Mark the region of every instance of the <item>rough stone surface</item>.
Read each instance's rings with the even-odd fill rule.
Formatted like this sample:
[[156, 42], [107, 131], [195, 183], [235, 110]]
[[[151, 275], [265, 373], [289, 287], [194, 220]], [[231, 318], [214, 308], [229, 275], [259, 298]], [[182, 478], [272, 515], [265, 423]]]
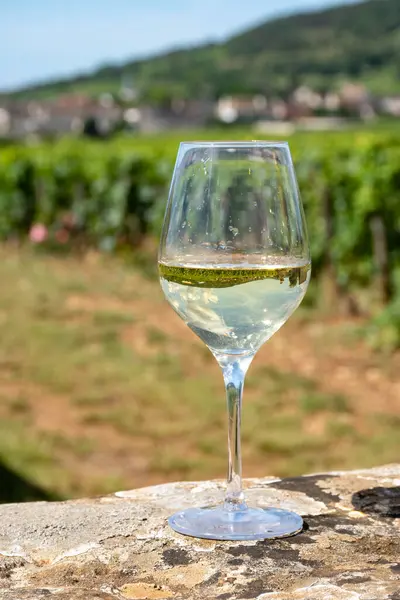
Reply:
[[173, 511], [186, 506], [213, 504], [223, 497], [222, 482], [176, 483], [123, 492], [102, 498], [52, 503], [44, 502], [0, 506], [0, 599], [9, 600], [125, 600], [129, 599], [226, 600], [400, 600], [400, 464], [375, 469], [332, 473], [280, 480], [270, 478], [246, 480], [248, 503], [261, 506], [274, 505], [295, 510], [303, 515], [306, 525], [302, 533], [292, 538], [261, 542], [220, 542], [200, 540], [175, 534], [167, 525], [166, 519]]

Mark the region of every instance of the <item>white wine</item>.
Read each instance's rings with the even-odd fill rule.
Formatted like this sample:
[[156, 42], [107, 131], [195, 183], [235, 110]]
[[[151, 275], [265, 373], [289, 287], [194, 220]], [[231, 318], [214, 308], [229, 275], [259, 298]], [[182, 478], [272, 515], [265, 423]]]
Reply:
[[159, 269], [162, 288], [167, 299], [177, 313], [186, 323], [207, 345], [216, 354], [253, 354], [284, 324], [300, 303], [306, 291], [310, 276], [310, 264], [283, 266], [263, 264], [258, 267], [250, 267], [243, 265], [228, 266], [167, 264], [160, 262]]

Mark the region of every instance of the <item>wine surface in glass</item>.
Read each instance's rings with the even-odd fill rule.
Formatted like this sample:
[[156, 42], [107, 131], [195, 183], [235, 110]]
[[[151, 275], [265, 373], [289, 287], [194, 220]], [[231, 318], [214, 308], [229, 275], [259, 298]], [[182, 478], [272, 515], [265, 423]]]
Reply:
[[199, 265], [171, 264], [160, 262], [159, 269], [162, 288], [165, 295], [174, 309], [187, 324], [207, 345], [214, 352], [220, 354], [252, 354], [282, 326], [299, 305], [306, 291], [310, 275], [310, 264], [306, 263], [283, 266], [272, 264], [264, 264], [254, 267], [243, 264], [227, 265]]

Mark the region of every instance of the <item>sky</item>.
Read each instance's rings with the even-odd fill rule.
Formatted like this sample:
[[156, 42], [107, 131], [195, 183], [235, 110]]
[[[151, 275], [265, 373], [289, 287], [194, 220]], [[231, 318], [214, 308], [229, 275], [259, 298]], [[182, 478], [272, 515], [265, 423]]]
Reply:
[[258, 23], [282, 14], [310, 10], [331, 5], [349, 3], [354, 0], [0, 0], [0, 90], [14, 89], [31, 83], [88, 71], [104, 64], [117, 63], [153, 54], [175, 47], [190, 45], [213, 40], [218, 41]]

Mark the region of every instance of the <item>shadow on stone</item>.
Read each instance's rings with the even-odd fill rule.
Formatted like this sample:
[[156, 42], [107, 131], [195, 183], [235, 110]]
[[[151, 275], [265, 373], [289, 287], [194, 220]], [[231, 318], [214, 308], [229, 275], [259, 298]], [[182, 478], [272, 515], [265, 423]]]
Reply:
[[352, 499], [352, 503], [355, 509], [362, 512], [377, 515], [384, 517], [395, 518], [400, 518], [400, 486], [394, 487], [376, 487], [362, 490], [353, 494]]
[[0, 462], [0, 503], [6, 503], [32, 501], [49, 500], [55, 500], [59, 499], [56, 495], [50, 493], [36, 485], [30, 482]]

